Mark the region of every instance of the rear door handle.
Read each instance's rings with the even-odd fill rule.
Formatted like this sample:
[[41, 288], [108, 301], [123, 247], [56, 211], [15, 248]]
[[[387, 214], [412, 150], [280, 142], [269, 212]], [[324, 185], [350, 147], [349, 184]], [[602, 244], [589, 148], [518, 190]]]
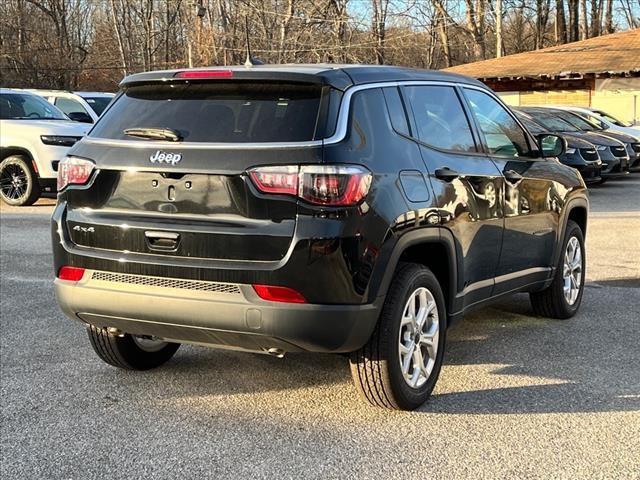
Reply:
[[154, 231], [145, 231], [145, 237], [148, 247], [153, 250], [166, 251], [175, 251], [178, 247], [180, 239], [180, 234], [172, 232]]
[[504, 176], [506, 180], [512, 183], [516, 183], [523, 179], [523, 176], [513, 170], [508, 170], [502, 174], [504, 175]]
[[435, 170], [435, 174], [436, 178], [446, 181], [451, 181], [459, 177], [461, 175], [457, 172], [447, 167], [443, 167]]

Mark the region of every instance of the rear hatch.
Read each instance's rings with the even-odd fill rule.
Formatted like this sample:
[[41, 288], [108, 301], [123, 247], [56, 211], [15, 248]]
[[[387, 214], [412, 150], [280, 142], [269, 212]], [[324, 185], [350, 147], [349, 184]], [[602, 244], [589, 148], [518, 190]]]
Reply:
[[[139, 84], [127, 87], [108, 109], [87, 138], [73, 149], [72, 155], [95, 162], [97, 172], [87, 187], [68, 187], [60, 197], [67, 203], [66, 224], [70, 240], [79, 247], [120, 253], [242, 261], [279, 261], [288, 253], [295, 232], [297, 209], [296, 197], [260, 194], [247, 174], [247, 170], [256, 166], [322, 163], [322, 138], [334, 128], [339, 92], [331, 87], [314, 83], [216, 80]], [[147, 134], [149, 130], [172, 132], [169, 139]]]

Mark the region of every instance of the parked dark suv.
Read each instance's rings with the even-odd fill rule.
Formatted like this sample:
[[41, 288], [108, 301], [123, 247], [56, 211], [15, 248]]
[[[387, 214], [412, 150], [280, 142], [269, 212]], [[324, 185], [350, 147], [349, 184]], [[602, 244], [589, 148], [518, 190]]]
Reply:
[[459, 75], [391, 67], [313, 65], [168, 71], [137, 74], [124, 79], [120, 93], [92, 130], [59, 166], [59, 196], [52, 222], [57, 298], [66, 315], [85, 324], [94, 350], [107, 364], [140, 371], [162, 365], [176, 352], [180, 343], [193, 343], [277, 355], [299, 351], [349, 353], [355, 385], [370, 403], [389, 408], [412, 409], [422, 404], [435, 386], [443, 359], [447, 327], [471, 308], [514, 292], [528, 292], [537, 315], [566, 319], [578, 311], [583, 291], [588, 200], [585, 186], [577, 171], [558, 162], [564, 143], [555, 135], [532, 136], [484, 84]]
[[[602, 162], [599, 156], [597, 146], [582, 139], [564, 132], [562, 136], [565, 141], [566, 147], [564, 154], [558, 158], [564, 164], [577, 169], [580, 173], [587, 185], [594, 183], [602, 183], [603, 180], [601, 176]], [[531, 133], [537, 136], [545, 133], [551, 133], [545, 127], [538, 123], [529, 115], [521, 111], [515, 110], [516, 116], [528, 130]]]

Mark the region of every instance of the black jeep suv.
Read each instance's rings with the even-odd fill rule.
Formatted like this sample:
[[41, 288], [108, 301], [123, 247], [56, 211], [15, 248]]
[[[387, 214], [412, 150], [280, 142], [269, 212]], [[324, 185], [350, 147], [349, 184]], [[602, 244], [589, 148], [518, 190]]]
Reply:
[[100, 359], [119, 368], [145, 370], [168, 361], [183, 342], [273, 354], [299, 351], [349, 353], [355, 385], [370, 403], [389, 408], [414, 409], [425, 401], [433, 389], [442, 365], [447, 327], [471, 308], [513, 292], [528, 292], [537, 315], [568, 319], [578, 310], [583, 292], [588, 201], [585, 186], [577, 171], [556, 160], [565, 145], [559, 137], [546, 134], [535, 139], [492, 92], [476, 80], [452, 74], [392, 67], [314, 65], [310, 66], [266, 66], [150, 72], [124, 78], [119, 95], [90, 132], [59, 165], [59, 197], [52, 221], [57, 298], [66, 315], [86, 325], [90, 341]]

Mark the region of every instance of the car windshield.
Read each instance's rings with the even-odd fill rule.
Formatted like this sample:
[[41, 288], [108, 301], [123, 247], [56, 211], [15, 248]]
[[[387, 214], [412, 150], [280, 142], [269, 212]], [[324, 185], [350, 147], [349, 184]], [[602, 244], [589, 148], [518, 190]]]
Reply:
[[607, 121], [614, 124], [614, 125], [622, 127], [631, 127], [632, 125], [631, 123], [620, 120], [610, 115], [603, 111], [597, 110], [595, 110], [594, 113], [600, 116]]
[[68, 120], [68, 118], [56, 107], [40, 97], [35, 95], [23, 93], [2, 93], [0, 96], [0, 119], [9, 120]]
[[594, 113], [588, 112], [590, 113], [584, 112], [576, 112], [581, 117], [587, 120], [591, 123], [597, 126], [600, 130], [605, 130], [609, 128], [609, 125], [605, 123], [601, 117]]
[[88, 96], [83, 98], [89, 105], [92, 109], [98, 116], [102, 114], [113, 98], [114, 97], [90, 97]]
[[535, 121], [546, 129], [550, 131], [567, 132], [576, 132], [581, 131], [573, 125], [554, 115], [548, 113], [540, 112], [527, 112], [532, 116]]
[[544, 128], [539, 125], [536, 123], [521, 115], [517, 115], [518, 119], [522, 122], [527, 129], [533, 134], [537, 134], [544, 133]]
[[585, 131], [589, 131], [602, 130], [601, 127], [592, 123], [578, 115], [573, 113], [560, 111], [556, 112], [554, 110], [554, 114], [561, 118], [565, 121], [571, 124], [580, 130]]

